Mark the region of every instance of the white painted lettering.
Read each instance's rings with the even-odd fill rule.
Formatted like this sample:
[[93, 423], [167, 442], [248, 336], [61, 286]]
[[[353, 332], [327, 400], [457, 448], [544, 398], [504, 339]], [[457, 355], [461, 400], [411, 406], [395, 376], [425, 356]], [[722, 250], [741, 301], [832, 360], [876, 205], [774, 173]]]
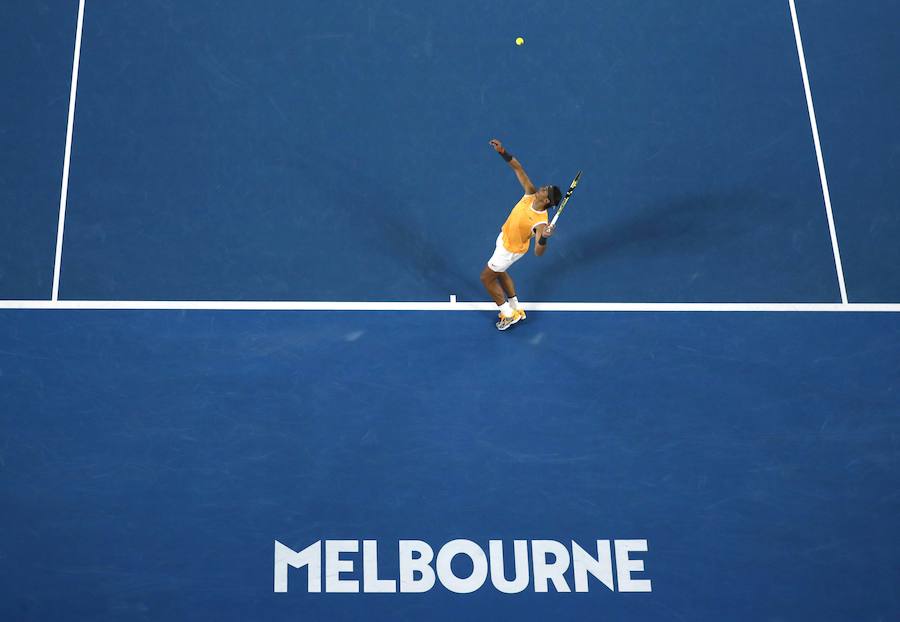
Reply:
[[[565, 579], [564, 574], [569, 567], [570, 559], [569, 553], [565, 546], [554, 540], [532, 540], [532, 555], [534, 571], [534, 588], [536, 592], [548, 592], [548, 584], [551, 580], [557, 592], [570, 592], [571, 590]], [[548, 554], [555, 558], [551, 563], [546, 560]]]
[[601, 581], [609, 590], [614, 591], [612, 560], [609, 540], [597, 540], [597, 557], [593, 558], [589, 553], [574, 541], [572, 541], [572, 559], [576, 592], [589, 592], [587, 573], [589, 573]]
[[645, 552], [649, 549], [646, 540], [616, 540], [615, 543], [618, 592], [652, 592], [651, 581], [646, 579], [631, 579], [631, 572], [641, 572], [645, 569], [643, 560], [632, 560], [629, 556], [630, 551]]
[[[418, 593], [430, 591], [435, 583], [435, 574], [430, 564], [434, 556], [433, 549], [428, 543], [418, 540], [399, 540], [400, 591], [404, 593]], [[416, 573], [420, 574], [420, 578], [416, 579]]]
[[348, 593], [354, 593], [359, 592], [359, 581], [339, 578], [342, 573], [353, 573], [353, 561], [340, 559], [340, 553], [358, 553], [359, 545], [357, 540], [326, 540], [325, 547], [325, 580], [327, 592]]
[[393, 593], [397, 591], [396, 580], [382, 579], [378, 579], [378, 564], [377, 541], [371, 540], [365, 540], [363, 543], [363, 572], [364, 576], [363, 580], [364, 592], [369, 593]]
[[[479, 545], [470, 540], [458, 539], [447, 543], [440, 549], [437, 559], [437, 575], [441, 582], [448, 590], [458, 593], [470, 593], [480, 588], [488, 577], [488, 563], [484, 552]], [[469, 557], [473, 564], [473, 571], [468, 577], [464, 578], [457, 577], [452, 570], [452, 559], [458, 555], [464, 555]]]
[[521, 592], [527, 588], [529, 581], [528, 542], [524, 540], [515, 540], [513, 544], [514, 552], [514, 573], [512, 581], [505, 578], [503, 550], [503, 542], [499, 540], [491, 540], [489, 544], [491, 580], [496, 589], [501, 592], [511, 594]]
[[300, 552], [296, 552], [276, 540], [274, 554], [274, 592], [288, 592], [288, 566], [295, 568], [307, 567], [307, 592], [321, 592], [321, 542], [317, 541], [304, 549]]

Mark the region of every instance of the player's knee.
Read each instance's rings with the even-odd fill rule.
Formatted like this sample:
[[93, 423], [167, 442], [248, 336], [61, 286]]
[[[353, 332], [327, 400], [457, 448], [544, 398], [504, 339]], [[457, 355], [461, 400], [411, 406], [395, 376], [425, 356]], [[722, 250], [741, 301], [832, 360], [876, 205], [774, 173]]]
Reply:
[[480, 278], [482, 283], [486, 286], [498, 279], [497, 273], [495, 273], [487, 267], [482, 271]]

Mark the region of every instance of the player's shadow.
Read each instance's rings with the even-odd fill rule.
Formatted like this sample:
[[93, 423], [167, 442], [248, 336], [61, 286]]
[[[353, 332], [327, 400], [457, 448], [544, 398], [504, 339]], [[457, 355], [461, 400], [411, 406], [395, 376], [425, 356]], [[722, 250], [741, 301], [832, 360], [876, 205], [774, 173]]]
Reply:
[[[421, 299], [420, 291], [434, 291], [442, 297], [454, 292], [461, 300], [483, 299], [484, 295], [478, 288], [478, 271], [466, 274], [452, 262], [454, 255], [445, 247], [441, 249], [428, 228], [418, 224], [415, 215], [415, 201], [398, 191], [397, 187], [384, 182], [358, 167], [352, 170], [354, 183], [347, 183], [346, 179], [333, 173], [327, 181], [331, 183], [333, 199], [353, 212], [354, 226], [347, 231], [349, 247], [365, 247], [368, 261], [361, 265], [361, 269], [380, 269], [383, 273], [376, 275], [382, 286], [395, 287], [401, 297], [412, 292], [414, 298]], [[322, 171], [344, 171], [346, 162], [320, 153], [315, 164]]]
[[388, 209], [378, 215], [379, 229], [382, 233], [384, 245], [379, 245], [379, 249], [395, 255], [399, 254], [398, 260], [421, 281], [428, 283], [428, 288], [433, 288], [440, 292], [453, 292], [463, 300], [470, 300], [485, 297], [475, 286], [479, 283], [477, 271], [466, 275], [447, 258], [454, 256], [445, 249], [442, 253], [435, 244], [433, 239], [423, 233], [422, 229], [412, 227], [402, 216], [411, 206], [402, 198], [391, 194], [385, 186], [378, 190], [384, 196], [388, 196], [398, 210]]
[[[577, 226], [562, 220], [556, 244], [558, 251], [552, 262], [544, 262], [537, 268], [531, 287], [535, 299], [542, 300], [555, 289], [554, 285], [578, 272], [594, 267], [604, 261], [617, 260], [633, 256], [636, 261], [645, 261], [648, 256], [689, 252], [708, 252], [727, 244], [758, 225], [762, 199], [751, 192], [736, 192], [720, 195], [688, 195], [643, 206], [633, 217], [627, 217], [604, 224], [598, 224], [574, 234], [567, 233], [566, 226]], [[573, 221], [577, 218], [576, 212], [565, 215]]]

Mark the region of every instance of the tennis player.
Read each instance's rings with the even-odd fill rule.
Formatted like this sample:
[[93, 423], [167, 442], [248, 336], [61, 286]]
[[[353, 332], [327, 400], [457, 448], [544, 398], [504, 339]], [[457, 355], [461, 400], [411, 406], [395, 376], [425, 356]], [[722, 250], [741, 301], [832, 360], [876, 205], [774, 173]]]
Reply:
[[538, 237], [533, 251], [538, 256], [545, 254], [547, 241], [553, 235], [553, 227], [549, 224], [548, 209], [559, 204], [562, 191], [556, 186], [545, 186], [537, 189], [530, 180], [519, 161], [506, 150], [499, 140], [493, 139], [489, 143], [494, 149], [512, 168], [525, 193], [511, 211], [497, 238], [495, 250], [481, 274], [481, 281], [499, 309], [499, 319], [496, 324], [497, 330], [505, 330], [526, 317], [524, 310], [519, 307], [514, 283], [508, 272], [509, 267], [528, 252], [531, 238]]

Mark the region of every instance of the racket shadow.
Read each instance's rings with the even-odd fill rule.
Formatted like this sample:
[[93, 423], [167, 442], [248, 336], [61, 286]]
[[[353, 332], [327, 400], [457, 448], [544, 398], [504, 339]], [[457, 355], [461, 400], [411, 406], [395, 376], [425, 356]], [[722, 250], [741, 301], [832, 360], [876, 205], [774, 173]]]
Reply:
[[[539, 266], [530, 286], [536, 299], [543, 300], [557, 292], [559, 283], [584, 274], [587, 278], [595, 278], [593, 268], [605, 261], [622, 261], [631, 257], [638, 264], [655, 255], [671, 255], [680, 252], [704, 252], [727, 243], [756, 224], [747, 221], [758, 219], [761, 199], [753, 193], [735, 192], [721, 195], [690, 195], [651, 204], [639, 210], [633, 218], [618, 221], [608, 224], [597, 224], [571, 236], [561, 227], [556, 245], [559, 249], [554, 260]], [[623, 208], [621, 212], [634, 211], [634, 208]], [[583, 205], [580, 210], [587, 211]]]

